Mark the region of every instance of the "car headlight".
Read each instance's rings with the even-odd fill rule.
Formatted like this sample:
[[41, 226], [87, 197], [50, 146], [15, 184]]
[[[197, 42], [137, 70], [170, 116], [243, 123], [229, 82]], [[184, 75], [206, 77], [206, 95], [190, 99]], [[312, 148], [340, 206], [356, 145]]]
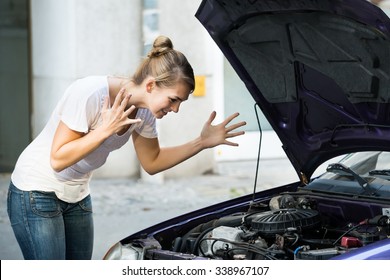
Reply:
[[143, 258], [143, 252], [142, 248], [137, 248], [129, 244], [122, 245], [120, 242], [118, 242], [110, 248], [103, 258], [103, 260], [142, 260]]

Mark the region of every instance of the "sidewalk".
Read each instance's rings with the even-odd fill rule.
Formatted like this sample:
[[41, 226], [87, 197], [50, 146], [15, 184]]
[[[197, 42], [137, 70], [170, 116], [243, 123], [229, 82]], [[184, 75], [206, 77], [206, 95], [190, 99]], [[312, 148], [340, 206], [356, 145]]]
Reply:
[[[242, 161], [238, 162], [223, 162], [219, 163], [214, 173], [190, 178], [172, 179], [165, 180], [164, 184], [150, 183], [135, 179], [91, 179], [91, 193], [93, 202], [95, 229], [95, 239], [93, 259], [101, 259], [110, 246], [132, 233], [167, 219], [213, 204], [242, 195], [252, 193], [254, 184], [256, 165], [256, 161]], [[0, 260], [19, 260], [23, 258], [12, 232], [6, 211], [6, 202], [9, 179], [10, 174], [0, 174]], [[260, 161], [260, 171], [258, 175], [257, 190], [269, 188], [299, 180], [290, 163], [285, 159], [273, 159]]]

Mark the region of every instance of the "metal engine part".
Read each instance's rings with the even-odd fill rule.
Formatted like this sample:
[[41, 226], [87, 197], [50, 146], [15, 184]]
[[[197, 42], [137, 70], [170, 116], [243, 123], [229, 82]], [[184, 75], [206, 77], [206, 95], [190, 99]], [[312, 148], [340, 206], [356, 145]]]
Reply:
[[[219, 226], [211, 231], [205, 236], [201, 242], [200, 247], [201, 250], [205, 256], [210, 256], [221, 255], [226, 252], [232, 249], [237, 249], [235, 252], [236, 255], [241, 253], [245, 255], [245, 249], [239, 250], [241, 248], [246, 245], [243, 240], [245, 233], [242, 228], [236, 228], [225, 226]], [[255, 242], [257, 247], [262, 247], [266, 249], [267, 245], [266, 241], [258, 237]]]

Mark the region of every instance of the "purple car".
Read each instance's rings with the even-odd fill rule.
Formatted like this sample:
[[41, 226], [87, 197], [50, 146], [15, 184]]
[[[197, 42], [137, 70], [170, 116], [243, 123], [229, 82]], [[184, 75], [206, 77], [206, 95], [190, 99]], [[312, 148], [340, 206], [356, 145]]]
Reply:
[[[261, 0], [255, 1], [203, 0], [196, 15], [237, 73], [282, 142], [284, 150], [299, 177], [300, 181], [244, 196], [195, 211], [166, 221], [131, 235], [115, 244], [106, 254], [105, 259], [158, 259], [163, 260], [186, 259], [267, 260], [390, 259], [390, 20], [381, 9], [364, 0]], [[329, 163], [321, 176], [314, 177], [313, 172], [323, 163]]]

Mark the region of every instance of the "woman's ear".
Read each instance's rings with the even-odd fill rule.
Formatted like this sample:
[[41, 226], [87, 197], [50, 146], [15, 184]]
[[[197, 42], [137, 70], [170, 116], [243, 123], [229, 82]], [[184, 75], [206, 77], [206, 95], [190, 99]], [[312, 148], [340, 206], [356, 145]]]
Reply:
[[155, 81], [151, 79], [147, 81], [146, 85], [146, 89], [148, 93], [152, 93], [151, 92], [154, 88], [155, 85]]

